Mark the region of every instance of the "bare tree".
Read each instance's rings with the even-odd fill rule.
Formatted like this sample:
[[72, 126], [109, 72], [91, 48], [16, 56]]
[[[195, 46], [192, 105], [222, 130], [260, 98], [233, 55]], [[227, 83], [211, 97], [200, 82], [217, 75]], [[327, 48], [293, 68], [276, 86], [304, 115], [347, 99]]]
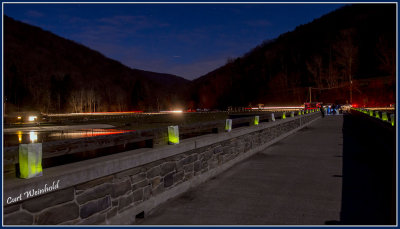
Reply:
[[383, 71], [389, 74], [393, 77], [396, 75], [396, 66], [395, 62], [396, 58], [396, 52], [394, 48], [390, 48], [389, 45], [388, 40], [384, 38], [386, 37], [380, 36], [377, 43], [376, 48], [376, 52], [378, 59], [380, 63], [379, 68]]
[[323, 69], [322, 62], [322, 57], [319, 55], [317, 55], [313, 57], [312, 60], [306, 62], [307, 68], [308, 70], [312, 75], [315, 83], [318, 88], [322, 88], [323, 87], [322, 78], [322, 73]]
[[350, 87], [349, 92], [350, 90], [350, 104], [352, 101], [352, 83], [353, 73], [355, 69], [354, 65], [358, 54], [358, 48], [355, 44], [354, 40], [355, 34], [355, 29], [347, 29], [341, 31], [338, 42], [335, 45], [336, 56], [336, 60], [337, 64], [341, 67], [343, 73], [344, 79], [342, 80], [349, 82]]
[[96, 94], [93, 88], [92, 88], [88, 90], [87, 89], [85, 94], [86, 94], [85, 98], [86, 96], [86, 101], [87, 107], [89, 112], [93, 112], [94, 110], [94, 108], [96, 100]]
[[81, 110], [79, 106], [80, 106], [80, 91], [73, 90], [70, 94], [69, 102], [72, 108], [73, 108], [73, 112], [76, 113], [77, 113]]

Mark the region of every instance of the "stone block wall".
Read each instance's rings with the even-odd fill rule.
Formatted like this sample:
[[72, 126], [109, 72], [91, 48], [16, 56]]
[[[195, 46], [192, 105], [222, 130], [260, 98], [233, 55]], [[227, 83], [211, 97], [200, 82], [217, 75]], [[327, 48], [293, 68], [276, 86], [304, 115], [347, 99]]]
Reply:
[[255, 150], [276, 138], [307, 123], [321, 115], [311, 114], [296, 119], [281, 121], [267, 127], [258, 129], [249, 133], [175, 155], [159, 160], [83, 183], [49, 193], [33, 198], [21, 201], [15, 204], [4, 206], [4, 224], [8, 225], [12, 224], [37, 225], [47, 224], [51, 225], [62, 224], [135, 224], [135, 219], [147, 214], [150, 209], [155, 207], [162, 202], [158, 198], [169, 191], [168, 199], [178, 194], [180, 187], [190, 188], [187, 184], [205, 174], [211, 174], [211, 172], [249, 152]]

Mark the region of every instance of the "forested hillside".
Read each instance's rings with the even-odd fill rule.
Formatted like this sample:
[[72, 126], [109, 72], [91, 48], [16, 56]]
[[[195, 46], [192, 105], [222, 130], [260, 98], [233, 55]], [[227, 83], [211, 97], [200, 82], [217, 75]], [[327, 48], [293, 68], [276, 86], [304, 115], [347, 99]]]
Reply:
[[295, 30], [284, 34], [273, 40], [267, 41], [252, 50], [242, 57], [231, 60], [225, 65], [194, 81], [194, 87], [192, 98], [199, 107], [212, 107], [225, 108], [229, 106], [242, 106], [255, 105], [259, 103], [272, 105], [291, 104], [301, 104], [309, 100], [309, 87], [312, 87], [312, 101], [318, 100], [324, 102], [347, 103], [350, 99], [350, 83], [351, 81], [353, 103], [369, 105], [387, 105], [395, 102], [396, 50], [396, 4], [357, 4], [341, 8], [307, 24], [298, 26]]
[[113, 111], [142, 110], [153, 111], [160, 109], [171, 109], [185, 106], [189, 81], [176, 76], [145, 71], [129, 68], [114, 60], [107, 58], [98, 52], [69, 40], [60, 37], [36, 27], [16, 21], [4, 15], [4, 96], [6, 100], [7, 111], [26, 109], [35, 109], [47, 113], [74, 112]]
[[229, 107], [240, 107], [259, 104], [272, 105], [299, 105], [309, 100], [309, 91], [311, 87], [312, 100], [328, 103], [344, 103], [351, 102], [369, 106], [395, 104], [396, 71], [396, 4], [356, 4], [343, 7], [305, 25], [300, 25], [294, 30], [257, 46], [242, 57], [228, 60], [225, 65], [191, 82], [177, 76], [132, 69], [106, 57], [96, 51], [38, 28], [4, 17], [4, 96], [7, 111], [26, 109], [35, 109], [47, 113], [138, 110], [155, 111], [162, 109], [191, 108], [225, 109]]

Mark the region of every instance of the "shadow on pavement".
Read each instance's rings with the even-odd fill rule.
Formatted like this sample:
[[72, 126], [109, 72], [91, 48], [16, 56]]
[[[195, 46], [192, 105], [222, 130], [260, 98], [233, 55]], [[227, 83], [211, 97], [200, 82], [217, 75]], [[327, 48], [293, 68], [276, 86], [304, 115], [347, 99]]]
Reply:
[[367, 118], [362, 118], [356, 114], [354, 115], [344, 115], [343, 130], [343, 170], [342, 201], [340, 222], [334, 221], [327, 221], [326, 224], [335, 225], [392, 225], [396, 224], [396, 191], [395, 187], [396, 183], [396, 140], [395, 131], [383, 127], [376, 122]]

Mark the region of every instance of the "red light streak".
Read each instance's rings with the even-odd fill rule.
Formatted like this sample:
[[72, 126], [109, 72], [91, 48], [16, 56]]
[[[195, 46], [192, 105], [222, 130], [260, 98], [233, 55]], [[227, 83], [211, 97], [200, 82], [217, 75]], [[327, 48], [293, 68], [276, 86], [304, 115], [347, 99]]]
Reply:
[[251, 108], [247, 108], [245, 109], [260, 110], [258, 109], [265, 110], [280, 109], [302, 109], [305, 107], [301, 106], [289, 106], [291, 107], [287, 106], [289, 107], [263, 107], [259, 108], [257, 107]]
[[84, 133], [83, 136], [84, 137], [91, 137], [107, 135], [118, 134], [130, 132], [135, 131], [133, 130], [125, 130], [107, 129], [93, 129], [93, 131], [90, 130]]

